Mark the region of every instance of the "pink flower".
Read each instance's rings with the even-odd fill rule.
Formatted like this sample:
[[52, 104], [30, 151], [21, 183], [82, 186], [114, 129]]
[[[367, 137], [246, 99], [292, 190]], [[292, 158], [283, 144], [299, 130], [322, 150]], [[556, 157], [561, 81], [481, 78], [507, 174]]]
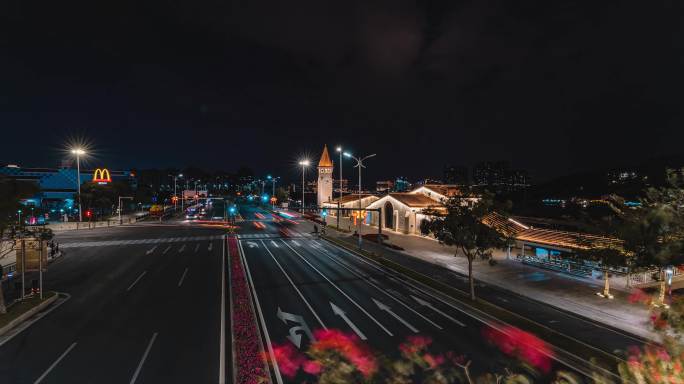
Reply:
[[434, 356], [428, 353], [426, 353], [423, 357], [423, 359], [428, 365], [431, 369], [433, 369], [439, 366], [444, 363], [445, 359], [444, 356], [440, 355]]
[[551, 358], [553, 355], [551, 348], [542, 340], [532, 334], [511, 326], [504, 326], [501, 331], [493, 328], [485, 328], [483, 331], [485, 338], [491, 343], [497, 346], [503, 353], [517, 358], [546, 373], [551, 370]]
[[281, 373], [289, 378], [294, 378], [302, 364], [304, 363], [305, 359], [290, 343], [280, 345], [273, 345], [273, 354]]
[[367, 378], [373, 375], [378, 370], [378, 363], [371, 352], [366, 345], [362, 344], [356, 335], [350, 334], [346, 334], [338, 330], [326, 330], [320, 329], [313, 332], [317, 341], [311, 345], [311, 352], [321, 352], [331, 350], [336, 351], [346, 358], [351, 363]]
[[313, 375], [317, 375], [321, 373], [322, 368], [321, 364], [315, 361], [311, 361], [307, 360], [308, 361], [305, 361], [302, 367], [305, 372], [310, 374]]

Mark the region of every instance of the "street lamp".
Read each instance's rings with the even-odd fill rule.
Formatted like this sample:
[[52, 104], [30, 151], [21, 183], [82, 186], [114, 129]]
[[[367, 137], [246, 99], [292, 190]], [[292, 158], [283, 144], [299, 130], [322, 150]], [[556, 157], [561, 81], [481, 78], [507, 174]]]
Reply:
[[[271, 181], [272, 185], [272, 197], [275, 197], [275, 184], [278, 179], [280, 179], [280, 177], [274, 177], [270, 175], [267, 175], [267, 179]], [[275, 202], [273, 202], [272, 207], [272, 209], [275, 209], [275, 205], [274, 207]]]
[[86, 153], [84, 149], [80, 148], [75, 148], [71, 150], [72, 154], [76, 155], [77, 167], [77, 176], [78, 192], [79, 222], [82, 222], [81, 195], [81, 191], [80, 170], [80, 156], [85, 155]]
[[375, 154], [368, 155], [362, 158], [358, 158], [353, 156], [348, 152], [344, 152], [344, 156], [350, 158], [354, 159], [358, 164], [354, 167], [358, 167], [358, 201], [359, 215], [357, 215], [357, 223], [358, 245], [359, 249], [361, 249], [362, 242], [360, 222], [361, 202], [361, 182], [362, 168], [366, 168], [365, 167], [362, 162], [377, 155]]
[[339, 175], [339, 192], [338, 209], [336, 214], [337, 216], [337, 228], [339, 231], [340, 225], [340, 213], [342, 194], [342, 185], [343, 181], [342, 173], [343, 169], [342, 162], [343, 150], [341, 146], [337, 146], [336, 150], [339, 154], [339, 166], [340, 170]]
[[302, 166], [302, 202], [301, 209], [302, 215], [304, 215], [305, 197], [305, 170], [310, 164], [309, 160], [303, 160], [299, 162], [299, 165]]
[[18, 215], [18, 219], [19, 227], [23, 226], [22, 225], [21, 218], [22, 210], [20, 209], [17, 211]]

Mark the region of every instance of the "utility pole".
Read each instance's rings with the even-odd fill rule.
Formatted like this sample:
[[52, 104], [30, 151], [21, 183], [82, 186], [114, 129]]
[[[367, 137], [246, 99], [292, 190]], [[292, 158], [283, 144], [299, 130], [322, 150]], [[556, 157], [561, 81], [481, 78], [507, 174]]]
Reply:
[[122, 199], [128, 199], [133, 200], [133, 197], [125, 197], [119, 196], [118, 201], [119, 205], [118, 210], [119, 224], [122, 225], [122, 217], [121, 213], [122, 209]]
[[363, 161], [375, 156], [377, 154], [372, 154], [361, 158], [357, 158], [346, 152], [344, 154], [345, 156], [356, 160], [357, 164], [355, 167], [358, 167], [358, 205], [357, 224], [358, 246], [360, 250], [362, 246], [361, 225], [361, 208], [362, 176], [362, 168], [364, 168]]
[[302, 216], [304, 215], [305, 199], [305, 168], [310, 164], [308, 160], [304, 160], [299, 162], [299, 165], [303, 166], [302, 167], [302, 203], [301, 210]]
[[339, 171], [340, 169], [339, 178], [339, 190], [338, 209], [336, 213], [337, 217], [337, 228], [339, 231], [340, 227], [340, 213], [342, 194], [343, 194], [342, 189], [343, 178], [342, 175], [343, 171], [342, 158], [343, 154], [343, 150], [341, 146], [338, 146], [336, 149], [339, 154]]

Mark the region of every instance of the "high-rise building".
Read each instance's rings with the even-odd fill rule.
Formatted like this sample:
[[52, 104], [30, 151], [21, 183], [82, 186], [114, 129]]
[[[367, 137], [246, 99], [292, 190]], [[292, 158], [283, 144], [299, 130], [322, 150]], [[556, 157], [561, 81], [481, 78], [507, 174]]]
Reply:
[[469, 175], [468, 168], [463, 166], [445, 165], [443, 172], [443, 183], [450, 185], [467, 185], [469, 181]]
[[318, 206], [322, 206], [324, 202], [332, 201], [333, 183], [333, 169], [334, 165], [330, 158], [326, 144], [324, 146], [323, 152], [318, 165], [317, 199]]
[[376, 184], [376, 191], [382, 193], [387, 193], [393, 190], [395, 185], [394, 181], [390, 180], [386, 180], [382, 181], [377, 181]]
[[482, 162], [475, 165], [472, 173], [474, 186], [485, 187], [491, 188], [495, 190], [512, 190], [529, 187], [530, 183], [529, 175], [526, 170], [511, 169], [508, 162], [504, 161], [493, 162], [488, 161]]
[[394, 187], [394, 191], [397, 192], [405, 192], [410, 190], [412, 185], [411, 184], [405, 177], [399, 177], [395, 180]]

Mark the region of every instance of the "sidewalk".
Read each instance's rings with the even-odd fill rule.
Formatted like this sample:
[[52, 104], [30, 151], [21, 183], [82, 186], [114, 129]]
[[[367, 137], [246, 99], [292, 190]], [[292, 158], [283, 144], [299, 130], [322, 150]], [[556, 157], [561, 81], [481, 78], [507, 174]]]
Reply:
[[[615, 297], [611, 300], [599, 297], [595, 293], [603, 291], [603, 280], [578, 277], [527, 265], [517, 260], [507, 260], [506, 252], [500, 251], [493, 254], [497, 264], [493, 266], [486, 261], [477, 260], [473, 264], [473, 274], [477, 281], [500, 288], [563, 310], [645, 338], [657, 340], [657, 335], [651, 331], [648, 323], [649, 311], [643, 305], [630, 303], [628, 299], [629, 293], [621, 286], [611, 286], [611, 292]], [[396, 251], [369, 241], [364, 241], [365, 248], [402, 264], [411, 264], [407, 256], [446, 268], [467, 277], [467, 261], [465, 257], [455, 257], [455, 248], [441, 245], [433, 239], [410, 235], [399, 234], [395, 232], [383, 231], [389, 238], [389, 243], [403, 247], [404, 251]], [[328, 226], [328, 234], [355, 244], [357, 239]], [[364, 226], [362, 233], [376, 233], [377, 229]]]

